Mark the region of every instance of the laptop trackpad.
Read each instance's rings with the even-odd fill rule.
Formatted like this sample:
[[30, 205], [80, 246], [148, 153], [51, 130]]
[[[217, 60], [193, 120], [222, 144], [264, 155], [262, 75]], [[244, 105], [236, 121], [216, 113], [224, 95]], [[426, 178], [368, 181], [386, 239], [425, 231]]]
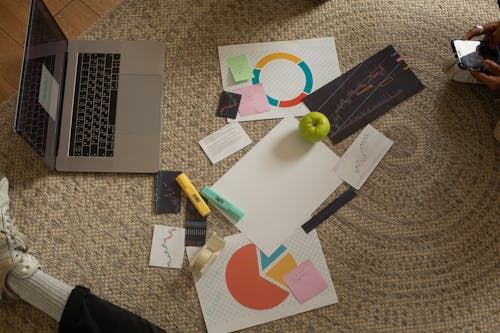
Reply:
[[161, 121], [161, 109], [163, 89], [161, 76], [157, 75], [120, 75], [118, 91], [116, 120], [117, 130], [117, 134], [121, 135], [148, 136], [159, 136], [161, 128], [160, 119]]

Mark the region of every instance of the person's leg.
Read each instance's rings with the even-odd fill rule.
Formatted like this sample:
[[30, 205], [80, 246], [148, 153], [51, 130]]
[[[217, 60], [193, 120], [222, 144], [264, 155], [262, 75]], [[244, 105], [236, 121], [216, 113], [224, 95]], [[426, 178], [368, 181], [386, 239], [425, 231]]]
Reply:
[[59, 325], [59, 333], [96, 333], [100, 332], [133, 333], [165, 333], [165, 331], [142, 318], [130, 312], [100, 298], [92, 294], [89, 289], [77, 285], [73, 290], [69, 298]]
[[32, 275], [26, 278], [20, 278], [13, 273], [8, 274], [6, 285], [14, 295], [46, 313], [56, 321], [60, 321], [68, 299], [74, 287], [72, 287], [38, 269]]
[[63, 333], [69, 332], [74, 333], [113, 332], [128, 333], [164, 333], [163, 330], [134, 314], [94, 295], [87, 289], [79, 286], [74, 288], [40, 270], [39, 260], [29, 253], [24, 236], [17, 230], [14, 220], [11, 216], [9, 210], [8, 179], [0, 173], [0, 301], [11, 301], [19, 298], [43, 311], [59, 322], [59, 331]]

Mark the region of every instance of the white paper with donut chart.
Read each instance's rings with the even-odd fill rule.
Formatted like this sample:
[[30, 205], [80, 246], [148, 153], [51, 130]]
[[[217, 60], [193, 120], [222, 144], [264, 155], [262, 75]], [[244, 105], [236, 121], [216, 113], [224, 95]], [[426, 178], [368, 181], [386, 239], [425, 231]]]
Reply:
[[[230, 91], [253, 84], [262, 83], [271, 107], [269, 111], [243, 117], [238, 115], [236, 119], [228, 119], [229, 122], [236, 121], [248, 121], [279, 118], [304, 115], [310, 111], [301, 101], [303, 98], [340, 75], [339, 65], [334, 37], [299, 40], [230, 45], [218, 47], [223, 90]], [[243, 54], [247, 56], [248, 61], [253, 70], [254, 78], [243, 82], [235, 82], [230, 71], [227, 60], [229, 58]]]

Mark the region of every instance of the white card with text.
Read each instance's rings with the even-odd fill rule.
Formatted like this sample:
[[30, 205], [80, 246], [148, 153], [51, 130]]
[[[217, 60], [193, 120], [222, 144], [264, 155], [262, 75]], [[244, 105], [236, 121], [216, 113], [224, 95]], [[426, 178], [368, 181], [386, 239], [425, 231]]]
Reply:
[[388, 151], [394, 142], [386, 137], [370, 125], [367, 125], [339, 160], [334, 169], [339, 177], [353, 187], [359, 190], [364, 183]]
[[211, 162], [214, 164], [220, 161], [241, 149], [252, 143], [252, 141], [239, 123], [230, 123], [222, 128], [199, 141], [201, 147], [207, 155]]

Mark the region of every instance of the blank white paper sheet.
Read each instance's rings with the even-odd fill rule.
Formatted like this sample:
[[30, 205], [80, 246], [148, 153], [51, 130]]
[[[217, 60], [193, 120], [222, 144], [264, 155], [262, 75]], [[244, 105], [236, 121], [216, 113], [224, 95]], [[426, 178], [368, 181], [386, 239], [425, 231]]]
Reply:
[[244, 211], [245, 215], [240, 221], [236, 222], [226, 215], [230, 221], [267, 255], [271, 255], [282, 243], [296, 231], [342, 182], [333, 169], [340, 158], [322, 142], [312, 144], [304, 141], [300, 136], [297, 129], [298, 121], [294, 118], [285, 118], [277, 125], [223, 176], [212, 186], [212, 189]]

